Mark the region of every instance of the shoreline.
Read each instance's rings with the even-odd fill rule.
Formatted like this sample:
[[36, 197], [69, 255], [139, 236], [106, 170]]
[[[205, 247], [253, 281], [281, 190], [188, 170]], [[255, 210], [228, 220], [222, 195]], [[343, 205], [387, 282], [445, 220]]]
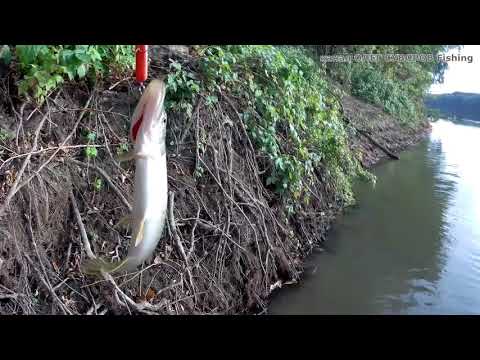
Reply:
[[[431, 123], [426, 119], [424, 124], [415, 129], [403, 128], [396, 123], [392, 123], [394, 120], [380, 109], [355, 98], [348, 96], [344, 101], [344, 106], [347, 104], [354, 104], [351, 110], [358, 110], [350, 112], [350, 120], [357, 124], [361, 124], [363, 112], [371, 114], [376, 113], [381, 121], [375, 124], [371, 124], [371, 128], [377, 130], [372, 135], [380, 138], [390, 140], [391, 144], [384, 143], [385, 147], [393, 144], [390, 149], [400, 156], [405, 151], [417, 145], [422, 141], [427, 138], [431, 131]], [[391, 159], [388, 155], [359, 134], [350, 136], [350, 146], [355, 149], [360, 149], [362, 156], [366, 159], [363, 163], [364, 167], [370, 170], [388, 161], [399, 161]], [[349, 208], [338, 203], [334, 211], [328, 222], [319, 230], [322, 241], [315, 245], [310, 252], [302, 257], [302, 265], [304, 265], [309, 257], [317, 251], [322, 251], [322, 244], [328, 241], [328, 236], [331, 228], [337, 219]], [[278, 284], [275, 290], [280, 291], [283, 286], [295, 285], [301, 283], [303, 280], [304, 273], [302, 272], [300, 279], [294, 282], [287, 282], [283, 284]], [[273, 292], [268, 299], [271, 300]], [[268, 314], [268, 306], [265, 312]]]
[[[129, 244], [128, 234], [112, 228], [126, 213], [126, 203], [132, 200], [134, 167], [132, 163], [119, 165], [114, 159], [118, 146], [127, 142], [129, 113], [138, 100], [126, 84], [121, 84], [113, 91], [104, 89], [93, 95], [74, 84], [65, 87], [46, 112], [48, 120], [29, 103], [17, 103], [18, 115], [11, 111], [8, 99], [0, 104], [2, 127], [14, 134], [22, 113], [24, 134], [16, 147], [14, 136], [7, 145], [18, 154], [33, 153], [29, 156], [17, 157], [5, 152], [0, 173], [0, 202], [2, 206], [18, 176], [23, 187], [0, 220], [0, 235], [7, 240], [0, 244], [0, 283], [9, 289], [24, 296], [0, 302], [0, 313], [12, 313], [12, 306], [21, 314], [75, 313], [79, 314], [105, 312], [114, 314], [145, 313], [172, 314], [257, 314], [266, 311], [271, 293], [283, 285], [301, 282], [306, 258], [325, 241], [332, 224], [345, 207], [323, 169], [316, 169], [318, 181], [312, 186], [313, 200], [290, 217], [275, 192], [263, 185], [258, 172], [257, 153], [245, 143], [245, 130], [237, 112], [243, 104], [232, 101], [220, 103], [223, 114], [231, 120], [228, 125], [222, 117], [214, 118], [205, 103], [199, 103], [197, 121], [187, 126], [185, 118], [170, 116], [167, 143], [169, 187], [175, 193], [174, 222], [177, 234], [188, 251], [187, 262], [182, 258], [171, 233], [167, 230], [152, 259], [137, 273], [120, 276], [116, 285], [92, 280], [79, 273], [79, 265], [86, 255], [78, 231], [82, 220], [95, 255], [110, 257], [114, 262], [124, 257]], [[369, 133], [376, 143], [396, 154], [417, 143], [429, 132], [430, 124], [426, 122], [415, 128], [404, 127], [377, 107], [350, 96], [342, 98], [344, 114], [355, 127]], [[349, 148], [360, 156], [363, 166], [370, 169], [390, 156], [365, 137], [348, 129]], [[83, 152], [89, 145], [85, 132], [95, 132], [98, 155], [89, 159]], [[197, 143], [199, 130], [204, 131], [206, 150], [200, 155]], [[200, 156], [206, 172], [199, 177], [195, 170], [197, 160]], [[101, 308], [92, 307], [90, 298], [101, 304]], [[230, 163], [230, 173], [226, 173], [220, 162], [225, 166]], [[20, 170], [24, 164], [28, 165], [23, 178]], [[73, 213], [73, 198], [80, 217]], [[126, 295], [131, 300], [124, 304], [120, 297]], [[194, 273], [192, 278], [185, 276], [189, 272]]]

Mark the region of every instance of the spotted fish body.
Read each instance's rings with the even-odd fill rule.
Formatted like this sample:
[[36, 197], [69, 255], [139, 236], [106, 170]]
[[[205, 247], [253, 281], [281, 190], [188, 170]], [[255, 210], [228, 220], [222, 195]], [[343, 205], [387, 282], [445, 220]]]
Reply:
[[153, 80], [149, 84], [141, 98], [132, 117], [130, 136], [134, 144], [133, 152], [127, 155], [124, 160], [135, 159], [135, 167], [134, 202], [132, 212], [127, 218], [132, 228], [132, 239], [127, 258], [119, 263], [106, 263], [105, 261], [96, 259], [90, 262], [84, 269], [86, 273], [96, 273], [101, 269], [107, 272], [122, 270], [131, 271], [148, 259], [153, 253], [160, 239], [165, 224], [168, 198], [168, 188], [165, 137], [167, 116], [163, 108], [166, 89], [164, 80]]

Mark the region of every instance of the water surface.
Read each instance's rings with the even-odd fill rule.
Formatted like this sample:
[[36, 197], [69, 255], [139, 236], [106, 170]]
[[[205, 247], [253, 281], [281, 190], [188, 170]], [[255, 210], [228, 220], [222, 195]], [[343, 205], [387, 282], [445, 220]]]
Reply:
[[340, 218], [329, 235], [326, 244], [326, 252], [312, 257], [308, 262], [317, 268], [298, 286], [280, 290], [272, 299], [268, 314], [480, 314], [480, 126], [473, 122], [455, 122], [440, 120], [432, 124], [433, 128], [429, 138], [414, 148], [401, 154], [401, 160], [384, 163], [376, 168], [377, 182], [375, 189], [370, 185], [359, 183], [356, 187], [358, 205]]

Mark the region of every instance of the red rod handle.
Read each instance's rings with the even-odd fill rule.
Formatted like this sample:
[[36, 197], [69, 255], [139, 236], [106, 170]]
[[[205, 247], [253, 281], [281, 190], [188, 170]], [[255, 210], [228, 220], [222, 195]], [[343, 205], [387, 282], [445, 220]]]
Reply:
[[136, 45], [136, 81], [140, 83], [141, 84], [142, 83], [147, 79], [148, 75], [148, 45]]

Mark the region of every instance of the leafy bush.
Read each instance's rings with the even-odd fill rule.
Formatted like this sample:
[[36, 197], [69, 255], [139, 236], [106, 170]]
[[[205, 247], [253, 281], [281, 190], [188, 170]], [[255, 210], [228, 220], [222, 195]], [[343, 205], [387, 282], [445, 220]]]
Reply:
[[103, 186], [103, 180], [100, 178], [96, 177], [94, 182], [93, 186], [96, 191], [98, 191], [102, 190]]
[[180, 111], [184, 112], [190, 117], [192, 113], [194, 100], [196, 96], [200, 91], [200, 83], [196, 78], [195, 74], [183, 68], [181, 64], [172, 60], [170, 64], [170, 72], [167, 79], [167, 93], [165, 101], [165, 106], [166, 110]]
[[242, 115], [249, 133], [257, 146], [269, 159], [272, 168], [265, 184], [274, 186], [277, 191], [288, 199], [309, 201], [309, 194], [307, 190], [314, 180], [315, 169], [323, 165], [341, 194], [347, 201], [352, 199], [350, 179], [359, 174], [366, 175], [350, 152], [347, 146], [345, 133], [336, 97], [332, 95], [323, 70], [301, 51], [289, 48], [278, 48], [271, 46], [226, 46], [206, 48], [200, 65], [206, 78], [205, 86], [211, 97], [227, 90], [244, 99], [246, 105]]
[[125, 45], [60, 45], [56, 46], [38, 45], [17, 45], [15, 51], [18, 60], [20, 72], [23, 76], [18, 85], [19, 95], [28, 95], [32, 94], [35, 99], [41, 103], [49, 93], [66, 80], [82, 79], [88, 77], [92, 80], [111, 73], [117, 74], [132, 70], [135, 58], [133, 46]]
[[11, 134], [2, 128], [0, 126], [0, 142], [4, 142], [12, 138], [12, 134]]
[[120, 143], [122, 144], [118, 145], [116, 151], [119, 156], [123, 154], [128, 152], [129, 150], [129, 144], [127, 143]]
[[[316, 169], [322, 168], [330, 183], [337, 187], [337, 193], [348, 201], [352, 200], [351, 179], [358, 175], [368, 176], [348, 149], [335, 89], [330, 89], [324, 67], [317, 64], [301, 50], [289, 47], [257, 46], [208, 46], [198, 49], [201, 54], [199, 61], [200, 71], [196, 74], [180, 63], [172, 60], [167, 81], [167, 93], [165, 104], [167, 111], [177, 111], [191, 116], [196, 99], [200, 96], [204, 97], [207, 106], [214, 106], [225, 93], [237, 97], [242, 103], [242, 118], [250, 135], [258, 149], [268, 158], [266, 185], [271, 186], [286, 199], [289, 207], [297, 200], [310, 201], [309, 188], [314, 183]], [[36, 45], [22, 46], [18, 45], [15, 52], [22, 78], [19, 84], [19, 93], [32, 94], [40, 103], [53, 90], [65, 81], [88, 78], [94, 80], [98, 77], [132, 70], [134, 62], [134, 52], [132, 46], [66, 45], [52, 46]], [[86, 158], [96, 158], [98, 149], [91, 145], [95, 140], [95, 134], [90, 132], [87, 136], [88, 145], [85, 149]], [[386, 90], [376, 96], [385, 97]], [[118, 148], [119, 153], [125, 148]]]
[[437, 58], [437, 54], [457, 46], [428, 45], [317, 45], [307, 47], [311, 56], [316, 59], [323, 55], [336, 55], [340, 54], [347, 55], [370, 54], [382, 55], [389, 54], [426, 54], [433, 55], [433, 61], [390, 61], [381, 57], [376, 61], [371, 62], [354, 60], [350, 62], [332, 62], [321, 64], [326, 67], [328, 75], [336, 80], [351, 93], [372, 103], [382, 106], [385, 111], [396, 117], [404, 124], [412, 124], [426, 116], [423, 103], [423, 99], [428, 89], [432, 83], [442, 81], [447, 64]]
[[417, 105], [414, 97], [409, 96], [407, 92], [400, 83], [384, 77], [383, 74], [371, 67], [363, 67], [358, 67], [353, 71], [351, 79], [352, 89], [352, 94], [361, 98], [363, 98], [372, 103], [381, 105], [387, 113], [397, 116], [404, 123], [416, 121], [420, 114], [420, 110]]
[[96, 133], [94, 132], [87, 131], [85, 136], [88, 142], [88, 144], [85, 148], [85, 156], [89, 159], [93, 159], [97, 157], [98, 152], [96, 147], [91, 145], [94, 143], [96, 139]]

